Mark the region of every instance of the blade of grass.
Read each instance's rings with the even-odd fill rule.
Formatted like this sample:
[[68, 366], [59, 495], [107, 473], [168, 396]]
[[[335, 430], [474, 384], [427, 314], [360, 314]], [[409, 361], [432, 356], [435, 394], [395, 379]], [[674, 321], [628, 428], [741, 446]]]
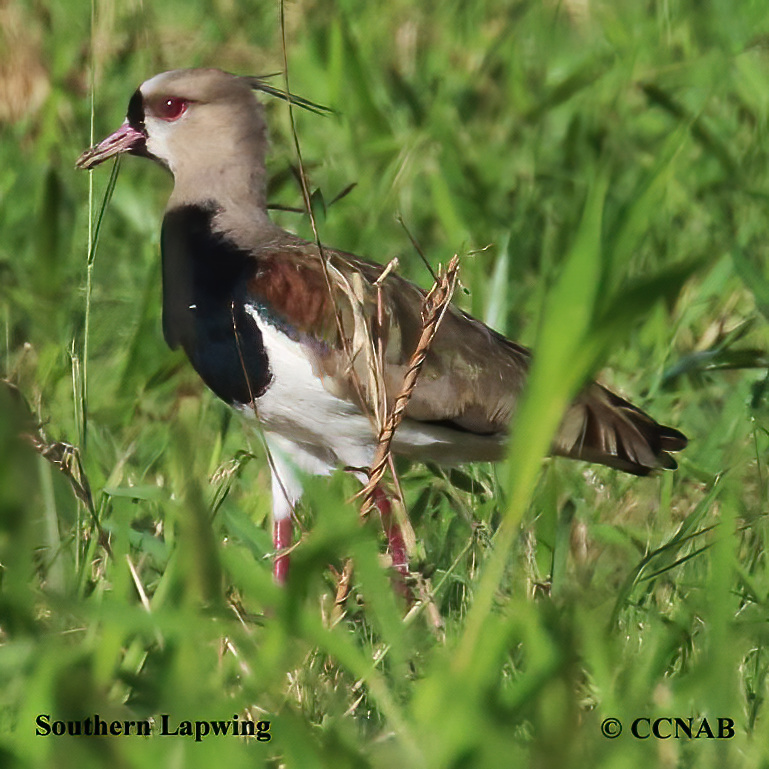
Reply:
[[461, 670], [470, 664], [494, 603], [494, 596], [501, 582], [518, 527], [533, 493], [542, 458], [548, 451], [564, 410], [587, 371], [585, 356], [579, 356], [579, 346], [589, 328], [601, 270], [601, 233], [602, 211], [607, 185], [606, 179], [598, 177], [591, 186], [578, 235], [560, 276], [550, 295], [537, 338], [537, 350], [524, 397], [514, 420], [513, 435], [503, 478], [509, 501], [503, 521], [495, 537], [495, 547], [484, 569], [455, 658], [455, 666]]
[[[85, 454], [87, 446], [88, 424], [88, 367], [91, 313], [93, 284], [93, 272], [97, 247], [104, 216], [114, 191], [119, 172], [121, 158], [119, 154], [115, 159], [95, 224], [89, 228], [86, 273], [85, 296], [84, 300], [85, 308], [80, 381], [80, 390], [77, 395], [78, 434], [81, 451]], [[92, 206], [92, 180], [93, 170], [89, 174], [89, 221], [93, 223]]]

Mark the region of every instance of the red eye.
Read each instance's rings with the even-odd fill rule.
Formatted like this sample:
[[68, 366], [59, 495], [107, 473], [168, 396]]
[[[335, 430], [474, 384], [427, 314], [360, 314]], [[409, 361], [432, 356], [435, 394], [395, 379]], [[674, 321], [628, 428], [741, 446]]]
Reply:
[[183, 115], [187, 108], [189, 103], [187, 100], [179, 97], [164, 97], [157, 100], [154, 106], [154, 110], [158, 117], [167, 121], [174, 121]]

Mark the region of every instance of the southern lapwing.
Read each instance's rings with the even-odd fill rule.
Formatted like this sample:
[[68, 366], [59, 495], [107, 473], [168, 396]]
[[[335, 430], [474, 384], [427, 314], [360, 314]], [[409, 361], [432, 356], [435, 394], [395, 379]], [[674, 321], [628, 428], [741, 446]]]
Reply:
[[[145, 156], [172, 172], [175, 182], [162, 225], [163, 332], [171, 348], [181, 346], [206, 385], [219, 397], [240, 411], [258, 414], [272, 458], [273, 534], [277, 554], [273, 572], [280, 583], [286, 579], [292, 534], [291, 513], [300, 496], [303, 476], [330, 474], [336, 467], [369, 468], [378, 439], [370, 417], [380, 396], [367, 373], [366, 339], [375, 334], [384, 351], [380, 378], [390, 401], [396, 396], [421, 329], [423, 291], [393, 272], [375, 287], [384, 267], [344, 252], [319, 248], [272, 223], [267, 210], [265, 156], [267, 145], [265, 118], [254, 91], [265, 90], [258, 80], [209, 68], [168, 71], [145, 81], [131, 97], [123, 126], [79, 157], [76, 165], [87, 170], [120, 153]], [[451, 464], [501, 459], [509, 424], [526, 379], [531, 353], [451, 305], [443, 318], [391, 448], [396, 455]], [[659, 424], [640, 409], [596, 383], [590, 383], [566, 412], [552, 448], [554, 454], [599, 463], [637, 475], [677, 465], [669, 453], [683, 449], [688, 441], [680, 431]], [[401, 547], [395, 535], [390, 547]]]

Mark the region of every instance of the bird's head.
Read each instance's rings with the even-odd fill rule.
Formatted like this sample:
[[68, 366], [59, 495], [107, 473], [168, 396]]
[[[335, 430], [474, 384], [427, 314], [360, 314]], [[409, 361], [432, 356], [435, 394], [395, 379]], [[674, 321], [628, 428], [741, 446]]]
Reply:
[[229, 157], [231, 162], [242, 161], [256, 152], [263, 157], [266, 131], [261, 107], [255, 98], [254, 89], [258, 79], [237, 76], [215, 69], [189, 69], [164, 72], [144, 82], [131, 97], [125, 121], [118, 130], [82, 154], [76, 164], [79, 169], [90, 169], [112, 157], [125, 153], [149, 157], [169, 169], [175, 176], [185, 167], [211, 170], [212, 165], [219, 165]]

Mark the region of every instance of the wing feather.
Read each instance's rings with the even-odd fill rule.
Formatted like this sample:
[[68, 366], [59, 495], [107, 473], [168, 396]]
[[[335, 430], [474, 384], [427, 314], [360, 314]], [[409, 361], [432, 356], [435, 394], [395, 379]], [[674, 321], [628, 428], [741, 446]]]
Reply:
[[[338, 251], [326, 250], [333, 302], [315, 246], [301, 243], [260, 254], [258, 269], [249, 283], [249, 294], [275, 317], [275, 322], [306, 344], [314, 369], [330, 392], [360, 403], [360, 392], [368, 409], [379, 409], [382, 395], [372, 370], [380, 364], [371, 357], [383, 350], [382, 374], [388, 405], [396, 397], [421, 330], [421, 306], [425, 292], [393, 272], [378, 286], [374, 285], [383, 267]], [[416, 423], [434, 423], [455, 431], [458, 443], [468, 433], [496, 438], [506, 433], [522, 391], [531, 359], [530, 350], [514, 343], [452, 305], [447, 312], [429, 350], [421, 375], [406, 410], [406, 418]], [[556, 454], [604, 464], [642, 476], [657, 468], [676, 468], [676, 463], [668, 452], [683, 449], [687, 440], [679, 431], [661, 425], [632, 404], [594, 382], [586, 387], [567, 411], [552, 450]]]

